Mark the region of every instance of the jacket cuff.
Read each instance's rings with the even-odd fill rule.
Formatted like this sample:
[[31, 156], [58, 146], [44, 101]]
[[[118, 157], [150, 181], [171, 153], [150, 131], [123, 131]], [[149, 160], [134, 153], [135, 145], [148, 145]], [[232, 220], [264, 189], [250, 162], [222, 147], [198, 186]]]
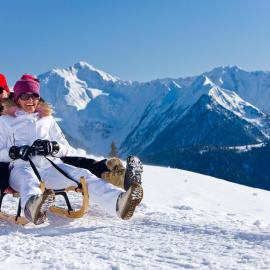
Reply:
[[69, 155], [70, 153], [71, 152], [69, 147], [65, 146], [66, 145], [59, 144], [59, 151], [55, 154], [52, 155], [55, 157], [63, 157]]

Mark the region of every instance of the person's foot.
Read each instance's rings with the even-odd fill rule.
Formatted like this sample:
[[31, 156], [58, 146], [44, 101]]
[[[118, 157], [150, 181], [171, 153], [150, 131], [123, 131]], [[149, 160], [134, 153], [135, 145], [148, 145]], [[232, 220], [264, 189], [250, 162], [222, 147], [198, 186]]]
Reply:
[[125, 167], [123, 165], [120, 159], [118, 158], [111, 158], [106, 161], [106, 166], [108, 169], [108, 171], [104, 172], [101, 174], [101, 178], [114, 185], [121, 188], [125, 188], [124, 187]]
[[142, 186], [138, 183], [134, 182], [127, 191], [120, 194], [118, 198], [116, 206], [116, 210], [118, 217], [119, 217], [125, 220], [130, 219], [133, 215], [136, 208], [140, 203], [142, 201], [143, 195], [143, 190]]
[[126, 165], [126, 169], [124, 183], [124, 189], [127, 191], [133, 183], [136, 183], [141, 184], [141, 178], [143, 170], [143, 166], [139, 158], [135, 156], [129, 156], [127, 159]]
[[50, 189], [46, 189], [43, 194], [39, 195], [35, 195], [29, 198], [27, 202], [24, 210], [24, 214], [27, 219], [31, 222], [33, 222], [36, 226], [45, 222], [47, 217], [47, 212], [50, 207], [53, 206], [55, 200], [55, 196], [54, 191]]
[[110, 171], [111, 169], [111, 171], [115, 169], [116, 168], [114, 167], [119, 168], [125, 169], [120, 159], [115, 157], [113, 157], [106, 160], [106, 166]]

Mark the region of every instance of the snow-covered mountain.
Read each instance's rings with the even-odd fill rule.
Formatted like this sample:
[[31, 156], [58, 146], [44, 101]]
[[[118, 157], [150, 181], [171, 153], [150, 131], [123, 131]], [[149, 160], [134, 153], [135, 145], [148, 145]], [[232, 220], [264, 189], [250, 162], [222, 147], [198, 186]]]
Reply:
[[[64, 131], [76, 146], [83, 147], [93, 153], [106, 155], [110, 149], [110, 144], [114, 141], [120, 150], [121, 155], [125, 156], [131, 153], [139, 154], [159, 144], [162, 134], [169, 138], [173, 147], [198, 143], [206, 143], [222, 145], [238, 145], [250, 143], [257, 143], [269, 139], [270, 134], [269, 121], [269, 116], [262, 111], [269, 112], [270, 108], [267, 102], [263, 103], [259, 100], [269, 101], [270, 90], [267, 85], [270, 84], [270, 76], [268, 72], [251, 72], [249, 77], [247, 72], [235, 67], [217, 68], [210, 72], [198, 76], [181, 79], [163, 79], [143, 83], [124, 81], [97, 69], [84, 62], [80, 62], [69, 68], [65, 69], [55, 69], [38, 77], [42, 80], [43, 97], [55, 106], [56, 116], [61, 120], [60, 124]], [[257, 103], [258, 108], [244, 99]], [[230, 138], [225, 138], [224, 133], [225, 129], [228, 133]], [[189, 124], [194, 122], [198, 123], [193, 126]], [[257, 77], [258, 83], [253, 82]], [[205, 121], [204, 115], [208, 115]]]
[[[236, 67], [220, 67], [197, 76], [174, 79], [167, 78], [143, 83], [122, 80], [103, 71], [97, 69], [85, 62], [80, 62], [66, 69], [55, 69], [39, 76], [42, 84], [43, 97], [53, 105], [61, 127], [74, 146], [83, 148], [93, 154], [108, 155], [112, 142], [114, 142], [121, 156], [125, 157], [130, 154], [139, 155], [144, 161], [166, 166], [175, 166], [183, 168], [179, 159], [184, 158], [179, 154], [188, 147], [198, 146], [233, 147], [258, 144], [269, 141], [270, 137], [270, 103], [270, 72], [248, 72]], [[246, 171], [258, 169], [257, 165], [246, 159], [241, 172], [233, 170], [234, 175], [219, 173], [222, 166], [213, 161], [213, 166], [197, 167], [196, 162], [201, 150], [194, 155], [189, 155], [189, 164], [188, 169], [236, 181], [248, 180], [253, 174], [246, 175]], [[269, 182], [266, 170], [261, 167], [262, 172], [261, 176], [264, 182]], [[236, 159], [225, 159], [229, 168], [233, 168]], [[216, 161], [221, 152], [213, 151], [211, 158]], [[270, 183], [258, 187], [270, 187]], [[242, 179], [243, 174], [248, 177]]]
[[233, 92], [225, 90], [215, 86], [209, 90], [208, 94], [202, 94], [195, 104], [191, 106], [168, 126], [159, 134], [153, 143], [141, 152], [142, 155], [148, 155], [154, 152], [158, 152], [171, 149], [180, 148], [184, 146], [197, 145], [221, 145], [225, 146], [245, 145], [257, 143], [264, 141], [269, 138], [270, 132], [270, 117], [259, 110], [250, 104], [244, 101]]
[[[49, 221], [43, 225], [35, 226], [30, 224], [25, 227], [11, 225], [6, 222], [0, 222], [0, 269], [26, 270], [30, 268], [34, 270], [41, 269], [69, 270], [104, 269], [159, 269], [166, 270], [181, 269], [216, 270], [223, 269], [254, 270], [270, 268], [270, 228], [269, 215], [270, 195], [269, 191], [251, 188], [209, 177], [181, 170], [149, 166], [145, 166], [143, 177], [145, 195], [141, 205], [137, 209], [134, 217], [129, 221], [124, 221], [108, 216], [95, 205], [91, 205], [90, 210], [83, 218], [74, 220], [62, 218], [49, 214]], [[15, 199], [7, 196], [3, 205], [6, 210], [15, 213], [16, 207]], [[81, 202], [78, 196], [70, 196], [73, 206], [78, 207]]]
[[72, 140], [76, 145], [84, 148], [93, 153], [106, 154], [110, 151], [110, 144], [114, 141], [119, 147], [131, 131], [135, 128], [147, 107], [162, 100], [169, 89], [160, 82], [142, 83], [122, 81], [103, 72], [97, 70], [86, 63], [80, 62], [72, 67], [62, 70], [56, 69], [39, 76], [42, 84], [43, 97], [54, 105], [57, 117], [61, 120], [60, 124], [64, 131]]
[[252, 71], [252, 72], [241, 69], [236, 66], [228, 66], [226, 67], [220, 67], [216, 68], [209, 72], [205, 73], [205, 74], [212, 82], [221, 87], [227, 89], [234, 91], [245, 100], [249, 102], [263, 111], [270, 114], [270, 102], [269, 104], [270, 96], [270, 71]]

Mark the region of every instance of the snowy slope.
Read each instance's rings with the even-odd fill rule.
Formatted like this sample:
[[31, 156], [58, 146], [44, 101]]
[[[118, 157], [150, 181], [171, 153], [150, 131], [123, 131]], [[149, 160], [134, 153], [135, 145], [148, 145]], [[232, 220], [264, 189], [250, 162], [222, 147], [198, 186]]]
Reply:
[[[39, 227], [29, 226], [23, 228], [0, 221], [0, 269], [86, 269], [214, 269], [270, 269], [270, 225], [269, 218], [270, 192], [238, 185], [221, 180], [181, 170], [149, 166], [145, 166], [144, 179], [145, 197], [134, 218], [126, 222], [109, 217], [96, 206], [92, 205], [90, 212], [82, 219], [72, 220], [59, 218], [50, 214], [48, 223]], [[5, 205], [10, 209], [16, 206], [11, 203], [11, 197]], [[79, 198], [72, 197], [74, 203], [79, 206]]]

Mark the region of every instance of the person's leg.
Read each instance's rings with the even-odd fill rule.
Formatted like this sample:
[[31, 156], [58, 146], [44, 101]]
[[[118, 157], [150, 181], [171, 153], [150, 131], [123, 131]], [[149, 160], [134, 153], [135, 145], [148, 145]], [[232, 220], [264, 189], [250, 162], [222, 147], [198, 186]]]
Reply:
[[[66, 164], [57, 164], [63, 170], [71, 177], [77, 181], [80, 181], [80, 177], [83, 176], [86, 178], [88, 184], [88, 188], [90, 199], [90, 201], [99, 205], [107, 212], [111, 215], [116, 216], [116, 203], [119, 196], [123, 191], [122, 189], [116, 187], [97, 177], [92, 174], [87, 170], [79, 168]], [[67, 178], [53, 167], [51, 167], [40, 172], [42, 179], [44, 179], [47, 188], [52, 189], [63, 189], [69, 186], [74, 185], [74, 182]]]
[[26, 204], [26, 203], [31, 196], [38, 195], [42, 194], [41, 190], [39, 186], [40, 184], [38, 179], [30, 166], [26, 166], [24, 167], [16, 167], [11, 170], [9, 182], [10, 186], [15, 190], [19, 192], [20, 192], [21, 204], [22, 208], [24, 208]]
[[106, 172], [111, 171], [107, 168], [106, 163], [107, 159], [104, 159], [99, 161], [92, 159], [84, 157], [70, 156], [64, 156], [66, 157], [61, 157], [61, 159], [64, 163], [77, 167], [89, 170], [91, 173], [95, 175], [99, 178], [101, 178], [101, 174], [104, 172]]
[[55, 196], [52, 190], [47, 189], [42, 193], [40, 186], [40, 182], [35, 174], [33, 170], [29, 165], [24, 167], [16, 167], [11, 170], [10, 181], [10, 186], [16, 191], [20, 192], [21, 206], [24, 210], [24, 214], [27, 219], [37, 225], [45, 222], [47, 215], [47, 211], [54, 203], [54, 198]]
[[[117, 216], [123, 219], [128, 219], [132, 217], [134, 213], [135, 209], [140, 203], [143, 197], [143, 189], [140, 183], [140, 178], [137, 179], [136, 170], [132, 170], [135, 174], [130, 174], [131, 180], [130, 185], [127, 191], [116, 187], [102, 180], [91, 174], [88, 170], [77, 168], [67, 164], [59, 164], [59, 167], [65, 171], [70, 176], [79, 182], [80, 177], [83, 176], [85, 177], [88, 183], [88, 187], [90, 198], [90, 202], [96, 203], [102, 207], [106, 212], [113, 216]], [[54, 189], [63, 189], [71, 185], [74, 185], [74, 182], [68, 179], [62, 174], [54, 168], [52, 167], [42, 172], [45, 174], [42, 176], [45, 181], [47, 187]]]
[[102, 179], [109, 183], [113, 184], [115, 186], [122, 188], [124, 187], [124, 182], [125, 168], [122, 163], [120, 159], [116, 158], [105, 159], [98, 161], [89, 158], [72, 156], [73, 157], [67, 156], [69, 157], [62, 157], [61, 160], [65, 163], [76, 167], [83, 168], [88, 170], [97, 177]]

